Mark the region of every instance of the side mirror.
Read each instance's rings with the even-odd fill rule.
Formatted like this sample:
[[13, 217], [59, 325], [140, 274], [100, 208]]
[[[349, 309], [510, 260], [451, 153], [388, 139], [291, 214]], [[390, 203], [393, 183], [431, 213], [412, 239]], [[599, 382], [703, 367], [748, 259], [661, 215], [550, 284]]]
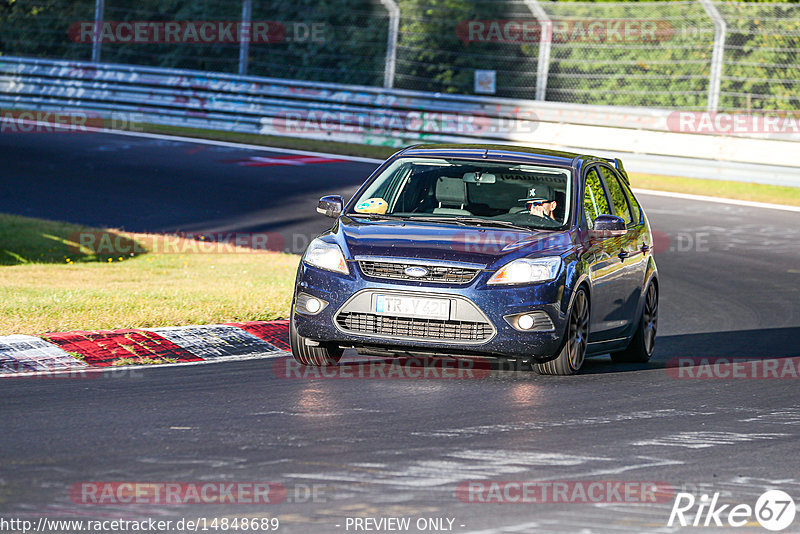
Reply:
[[611, 237], [622, 236], [627, 233], [627, 229], [625, 221], [617, 216], [604, 214], [598, 216], [594, 221], [594, 226], [591, 232], [592, 235], [598, 237]]
[[333, 195], [320, 198], [318, 206], [316, 210], [319, 213], [332, 218], [337, 218], [342, 214], [344, 202], [342, 197], [338, 195]]

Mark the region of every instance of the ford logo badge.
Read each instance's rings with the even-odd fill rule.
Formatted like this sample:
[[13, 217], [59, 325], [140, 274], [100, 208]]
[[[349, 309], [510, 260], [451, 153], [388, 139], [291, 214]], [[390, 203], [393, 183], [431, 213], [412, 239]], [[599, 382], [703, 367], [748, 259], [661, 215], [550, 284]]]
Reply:
[[424, 277], [428, 275], [428, 270], [423, 267], [415, 266], [405, 268], [404, 272], [407, 276], [415, 278], [419, 278]]

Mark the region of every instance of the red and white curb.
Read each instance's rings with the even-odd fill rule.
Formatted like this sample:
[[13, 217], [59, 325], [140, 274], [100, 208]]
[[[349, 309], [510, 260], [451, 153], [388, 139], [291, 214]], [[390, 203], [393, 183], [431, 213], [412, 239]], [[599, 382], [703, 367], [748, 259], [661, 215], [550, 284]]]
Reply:
[[280, 357], [289, 352], [288, 335], [288, 321], [230, 323], [217, 325], [114, 330], [110, 331], [78, 331], [46, 334], [43, 338], [24, 335], [0, 336], [0, 378], [59, 373], [81, 373], [86, 371], [140, 363], [186, 364], [248, 359]]

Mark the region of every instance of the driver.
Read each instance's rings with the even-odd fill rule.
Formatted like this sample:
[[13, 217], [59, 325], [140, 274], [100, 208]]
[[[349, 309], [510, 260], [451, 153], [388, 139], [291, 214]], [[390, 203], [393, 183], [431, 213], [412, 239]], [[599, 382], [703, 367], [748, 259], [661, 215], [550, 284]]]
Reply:
[[555, 221], [555, 210], [557, 206], [555, 199], [555, 194], [552, 188], [546, 185], [539, 185], [529, 190], [529, 197], [518, 200], [526, 202], [526, 209], [530, 214]]

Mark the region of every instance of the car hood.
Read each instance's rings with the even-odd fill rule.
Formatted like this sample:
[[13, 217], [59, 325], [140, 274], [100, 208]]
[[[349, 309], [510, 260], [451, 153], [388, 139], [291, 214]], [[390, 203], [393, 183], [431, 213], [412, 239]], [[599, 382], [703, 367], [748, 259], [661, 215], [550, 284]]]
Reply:
[[348, 257], [354, 259], [360, 256], [377, 256], [426, 260], [441, 260], [474, 263], [490, 268], [501, 260], [507, 260], [540, 252], [544, 255], [558, 255], [571, 245], [570, 232], [544, 230], [528, 232], [519, 230], [488, 227], [464, 226], [454, 224], [396, 221], [365, 221], [342, 217], [335, 232]]

